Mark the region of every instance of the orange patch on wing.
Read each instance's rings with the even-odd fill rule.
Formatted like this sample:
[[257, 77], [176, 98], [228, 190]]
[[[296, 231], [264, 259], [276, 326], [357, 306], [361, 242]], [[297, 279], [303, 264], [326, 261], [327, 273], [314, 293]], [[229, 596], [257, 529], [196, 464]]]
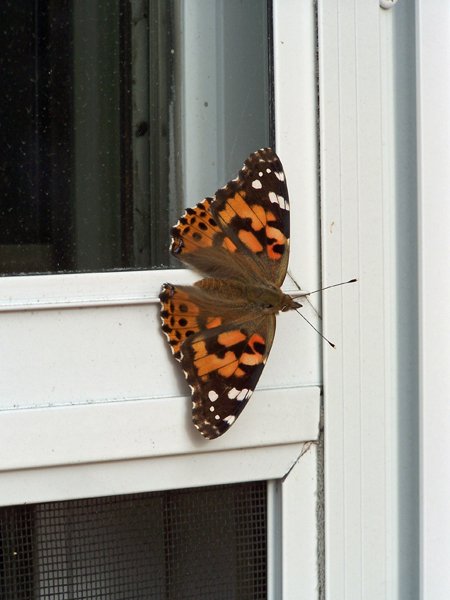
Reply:
[[222, 318], [220, 317], [208, 317], [206, 322], [206, 326], [209, 330], [210, 329], [220, 326], [222, 323]]
[[267, 220], [265, 211], [263, 207], [256, 204], [252, 206], [252, 212], [257, 216], [250, 215], [252, 222], [252, 228], [257, 231], [261, 229], [265, 225]]
[[220, 345], [227, 346], [227, 347], [232, 346], [246, 339], [246, 335], [241, 332], [242, 331], [236, 330], [232, 330], [234, 331], [229, 331], [221, 333], [217, 338]]
[[276, 243], [283, 244], [285, 244], [286, 240], [286, 238], [282, 232], [277, 228], [275, 227], [271, 227], [267, 226], [266, 229], [266, 234], [268, 238], [276, 239]]
[[248, 343], [248, 347], [250, 347], [253, 352], [252, 353], [244, 352], [241, 358], [242, 362], [247, 365], [256, 365], [262, 363], [264, 357], [262, 353], [255, 348], [256, 343], [263, 345], [265, 348], [265, 340], [261, 336], [257, 334], [253, 334], [250, 339]]
[[274, 250], [274, 245], [286, 246], [287, 239], [282, 232], [278, 229], [274, 227], [266, 227], [266, 231], [267, 237], [276, 240], [267, 246], [267, 253], [269, 257], [274, 260], [280, 260], [283, 254]]
[[235, 215], [234, 211], [227, 205], [225, 205], [225, 208], [218, 213], [220, 217], [224, 222], [228, 224]]
[[218, 372], [221, 376], [225, 377], [229, 377], [235, 374], [236, 368], [237, 360], [236, 360], [219, 369]]
[[256, 237], [253, 233], [245, 230], [240, 230], [238, 234], [239, 239], [253, 252], [257, 253], [262, 251], [263, 247]]
[[241, 358], [241, 362], [246, 365], [256, 365], [261, 363], [262, 361], [262, 356], [258, 354], [255, 354], [243, 353]]
[[236, 214], [242, 218], [249, 217], [249, 207], [245, 199], [245, 193], [242, 191], [235, 194], [235, 196], [227, 200], [225, 204], [223, 209], [218, 212], [221, 218], [225, 223], [229, 223]]
[[243, 219], [251, 219], [251, 227], [256, 231], [261, 230], [266, 224], [266, 212], [262, 206], [255, 204], [251, 206], [245, 201], [245, 196], [244, 192], [240, 192], [227, 202], [227, 206], [225, 210], [226, 214], [227, 224], [235, 214]]
[[230, 238], [226, 237], [225, 237], [223, 241], [222, 246], [231, 252], [235, 252], [237, 249], [236, 245], [232, 242]]
[[231, 351], [227, 351], [222, 359], [213, 353], [194, 360], [195, 365], [197, 369], [197, 372], [200, 377], [213, 371], [218, 370], [222, 376], [230, 376], [235, 370], [237, 361], [235, 353]]
[[193, 344], [192, 345], [195, 355], [194, 361], [203, 357], [207, 356], [206, 344], [203, 340], [199, 340]]
[[248, 204], [245, 200], [245, 193], [241, 191], [242, 192], [238, 193], [231, 199], [228, 202], [232, 207], [237, 214], [241, 217], [247, 217], [249, 212], [249, 208]]
[[219, 211], [219, 215], [222, 220], [226, 223], [228, 224], [232, 220], [236, 213], [235, 212], [228, 202], [227, 202], [222, 210]]
[[272, 246], [268, 246], [267, 249], [267, 253], [270, 259], [275, 260], [279, 260], [282, 258], [283, 254], [280, 253], [275, 251], [274, 250]]
[[255, 343], [257, 343], [265, 345], [265, 339], [260, 335], [255, 333], [255, 334], [252, 335], [248, 343], [252, 349], [252, 350], [256, 351], [254, 347]]

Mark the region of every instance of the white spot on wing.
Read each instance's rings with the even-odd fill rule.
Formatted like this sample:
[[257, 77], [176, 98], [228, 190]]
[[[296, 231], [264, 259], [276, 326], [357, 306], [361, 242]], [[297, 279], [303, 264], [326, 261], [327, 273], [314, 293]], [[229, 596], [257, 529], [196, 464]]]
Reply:
[[231, 426], [233, 424], [236, 419], [236, 417], [232, 415], [229, 415], [222, 420], [226, 422]]
[[271, 191], [270, 193], [269, 191], [268, 197], [271, 202], [274, 203], [278, 204], [278, 198], [276, 193]]
[[210, 412], [214, 412], [215, 409], [214, 406], [210, 406]]
[[279, 195], [278, 196], [275, 192], [271, 191], [268, 195], [269, 200], [273, 203], [275, 203], [279, 205], [282, 209], [289, 211], [289, 204], [287, 200], [285, 200], [283, 196]]
[[263, 172], [260, 171], [258, 174], [260, 178], [261, 177], [263, 176]]
[[260, 180], [254, 180], [252, 183], [252, 187], [255, 189], [260, 189], [262, 188], [262, 184]]
[[270, 168], [266, 168], [266, 173], [271, 173], [271, 169]]
[[217, 413], [215, 416], [216, 421], [217, 420], [221, 419], [220, 418], [220, 417]]
[[281, 181], [284, 181], [285, 179], [284, 173], [282, 172], [275, 172], [276, 177]]
[[228, 393], [228, 398], [233, 399], [235, 399], [238, 395], [240, 392], [241, 391], [235, 388], [232, 388]]
[[244, 388], [244, 389], [240, 391], [236, 399], [240, 401], [244, 400], [247, 396], [249, 390]]
[[208, 394], [208, 397], [211, 402], [213, 402], [217, 400], [218, 399], [218, 395], [214, 390], [210, 390]]

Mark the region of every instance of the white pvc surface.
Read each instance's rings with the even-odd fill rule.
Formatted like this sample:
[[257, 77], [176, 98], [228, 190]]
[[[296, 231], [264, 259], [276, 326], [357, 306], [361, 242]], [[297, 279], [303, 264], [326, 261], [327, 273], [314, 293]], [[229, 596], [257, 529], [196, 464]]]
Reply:
[[416, 3], [417, 11], [419, 130], [418, 136], [420, 269], [420, 337], [421, 457], [421, 600], [447, 600], [450, 596], [450, 570], [449, 566], [450, 548], [450, 386], [449, 365], [450, 351], [450, 131], [450, 4], [442, 0], [421, 0]]

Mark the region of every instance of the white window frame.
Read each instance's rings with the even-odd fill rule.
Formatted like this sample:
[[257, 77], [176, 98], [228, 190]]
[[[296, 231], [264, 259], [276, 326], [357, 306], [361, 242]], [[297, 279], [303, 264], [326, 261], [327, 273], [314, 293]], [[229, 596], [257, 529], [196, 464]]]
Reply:
[[450, 162], [450, 87], [449, 83], [450, 57], [449, 27], [450, 21], [450, 5], [445, 2], [416, 0], [417, 26], [418, 122], [419, 222], [419, 242], [420, 412], [420, 449], [421, 471], [420, 491], [421, 505], [421, 582], [420, 599], [425, 600], [444, 600], [450, 596], [450, 571], [447, 566], [450, 553], [450, 483], [448, 461], [450, 454], [450, 420], [449, 416], [450, 380], [448, 373], [448, 358], [450, 354], [450, 276], [448, 266], [450, 251], [450, 238], [448, 234], [448, 225], [450, 218], [450, 175], [448, 166]]
[[[255, 480], [269, 480], [269, 586], [271, 598], [285, 597], [312, 600], [318, 592], [316, 500], [317, 460], [315, 443], [318, 439], [320, 417], [319, 342], [303, 325], [303, 340], [298, 352], [299, 360], [311, 366], [312, 380], [303, 385], [279, 387], [275, 370], [227, 435], [214, 442], [205, 441], [188, 425], [190, 408], [186, 393], [161, 397], [106, 397], [90, 403], [84, 391], [79, 404], [74, 398], [64, 405], [11, 408], [0, 413], [0, 505], [16, 504]], [[315, 24], [313, 2], [274, 1], [274, 44], [277, 148], [288, 174], [293, 207], [292, 220], [291, 273], [307, 288], [316, 288], [318, 279], [316, 82], [315, 77]], [[141, 311], [141, 325], [160, 339], [157, 297], [161, 283], [168, 279], [175, 282], [192, 281], [192, 275], [180, 270], [21, 277], [5, 277], [0, 282], [0, 311], [13, 321], [48, 319], [52, 322], [72, 316], [75, 328], [82, 311], [91, 311], [92, 323], [109, 309], [118, 321], [128, 311]], [[277, 367], [297, 356], [296, 337], [299, 319], [294, 327], [280, 326], [278, 334], [284, 337], [275, 350], [285, 352]], [[44, 337], [38, 341], [31, 340], [37, 353], [55, 352], [55, 347]], [[160, 353], [161, 369], [171, 379], [175, 370], [169, 355]], [[5, 358], [14, 344], [14, 326], [8, 328], [10, 346], [1, 344]], [[86, 386], [85, 376], [81, 371], [77, 381]], [[102, 347], [99, 343], [98, 362], [102, 365]], [[283, 339], [293, 328], [294, 338]], [[68, 349], [61, 350], [77, 353], [77, 346]], [[128, 348], [124, 348], [123, 357], [126, 362]], [[296, 289], [288, 283], [286, 289]]]
[[[402, 415], [409, 418], [402, 404], [405, 388], [410, 390], [410, 414], [417, 405], [417, 391], [411, 383], [415, 378], [413, 356], [408, 370], [399, 359], [401, 352], [414, 354], [417, 339], [407, 334], [399, 323], [409, 319], [410, 331], [414, 331], [417, 319], [413, 304], [418, 290], [412, 281], [405, 281], [401, 244], [405, 244], [404, 230], [397, 220], [404, 190], [400, 161], [415, 153], [415, 122], [408, 123], [402, 113], [402, 94], [414, 96], [397, 65], [400, 27], [409, 22], [413, 33], [412, 2], [383, 3], [391, 9], [382, 8], [379, 1], [355, 2], [344, 0], [322, 0], [318, 3], [322, 231], [322, 274], [325, 282], [341, 281], [356, 276], [358, 284], [333, 297], [324, 295], [324, 326], [337, 343], [336, 352], [324, 354], [325, 506], [326, 598], [330, 600], [365, 600], [418, 598], [417, 574], [420, 564], [414, 562], [414, 547], [405, 543], [401, 523], [409, 509], [414, 510], [413, 488], [408, 499], [400, 482], [417, 475], [401, 471], [401, 450], [406, 440], [417, 435], [413, 420], [405, 425]], [[409, 273], [417, 273], [414, 244], [410, 243]], [[415, 165], [408, 202], [415, 212]], [[404, 123], [412, 130], [410, 146], [405, 145]], [[409, 293], [409, 302], [406, 306], [400, 301]]]

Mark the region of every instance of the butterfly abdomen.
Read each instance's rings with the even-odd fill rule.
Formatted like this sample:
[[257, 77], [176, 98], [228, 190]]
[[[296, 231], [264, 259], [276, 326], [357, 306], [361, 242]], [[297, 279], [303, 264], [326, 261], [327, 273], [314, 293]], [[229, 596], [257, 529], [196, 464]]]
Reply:
[[279, 288], [272, 287], [269, 285], [263, 285], [244, 283], [238, 280], [229, 279], [205, 278], [193, 284], [198, 287], [214, 296], [217, 295], [219, 299], [229, 305], [234, 305], [235, 308], [242, 307], [246, 310], [261, 310], [266, 313], [275, 314], [284, 308], [286, 297]]

